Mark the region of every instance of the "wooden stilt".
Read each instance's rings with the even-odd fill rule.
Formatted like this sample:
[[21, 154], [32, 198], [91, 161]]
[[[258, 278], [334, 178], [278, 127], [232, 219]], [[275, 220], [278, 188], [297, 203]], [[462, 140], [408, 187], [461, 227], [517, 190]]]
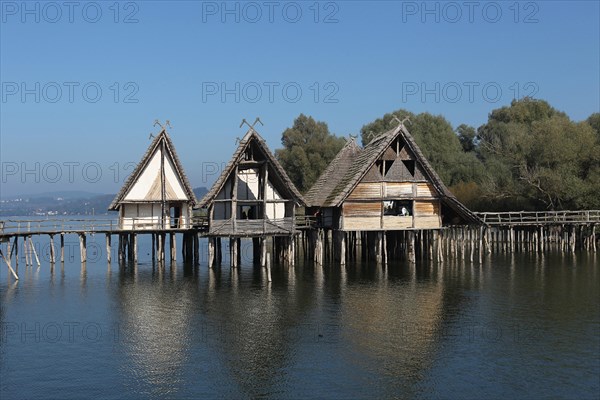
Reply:
[[[35, 257], [36, 262], [39, 268], [41, 265], [35, 246], [32, 240], [32, 237], [30, 236], [28, 237], [30, 246], [32, 252]], [[33, 259], [32, 261], [32, 266], [33, 264]]]
[[107, 263], [110, 264], [111, 262], [111, 235], [110, 233], [106, 233], [106, 251]]
[[340, 234], [341, 238], [340, 239], [340, 265], [345, 267], [346, 263], [346, 237], [345, 232], [341, 231]]
[[268, 282], [272, 282], [271, 273], [271, 254], [269, 253], [267, 253], [266, 258], [266, 264], [267, 280]]
[[237, 267], [238, 257], [238, 249], [237, 245], [238, 243], [236, 238], [230, 238], [230, 264], [231, 268], [235, 268]]
[[151, 236], [151, 252], [152, 262], [154, 263], [156, 259], [156, 234], [152, 233]]
[[10, 262], [10, 259], [7, 259], [3, 253], [1, 249], [0, 250], [0, 254], [6, 263], [9, 270], [12, 274], [15, 279], [18, 280], [19, 278], [17, 274], [13, 269]]
[[134, 233], [132, 235], [133, 248], [132, 250], [133, 256], [132, 258], [134, 263], [137, 263], [138, 259], [138, 244], [137, 235], [138, 234]]
[[208, 241], [208, 266], [209, 268], [213, 268], [214, 264], [215, 251], [215, 247], [214, 243], [215, 239], [209, 236]]
[[408, 231], [408, 262], [412, 264], [416, 262], [415, 249], [415, 235], [414, 231]]
[[199, 250], [199, 238], [198, 233], [193, 233], [193, 248], [194, 246], [193, 253], [193, 259], [194, 257], [193, 264], [195, 265], [199, 265], [200, 263]]
[[60, 236], [60, 257], [61, 263], [64, 263], [64, 233], [61, 233]]
[[85, 234], [81, 234], [79, 235], [80, 243], [80, 255], [81, 263], [85, 263], [87, 260], [87, 253], [86, 236]]
[[[171, 232], [169, 233], [170, 251], [170, 258], [171, 262], [176, 261], [177, 256], [176, 255], [176, 240], [175, 233]], [[185, 235], [184, 237], [184, 248], [187, 241], [189, 241], [189, 237], [185, 238]], [[187, 257], [188, 255], [187, 254], [185, 258], [184, 256], [184, 260], [187, 261]]]
[[54, 235], [51, 234], [50, 237], [50, 260], [51, 264], [55, 264], [55, 254], [54, 239]]

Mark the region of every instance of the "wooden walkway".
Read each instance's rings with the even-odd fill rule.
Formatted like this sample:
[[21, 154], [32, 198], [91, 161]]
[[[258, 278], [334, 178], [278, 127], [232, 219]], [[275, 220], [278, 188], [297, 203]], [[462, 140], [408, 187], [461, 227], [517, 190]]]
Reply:
[[[317, 217], [300, 215], [289, 221], [290, 232], [295, 232], [287, 245], [281, 241], [281, 237], [273, 237], [273, 254], [284, 262], [293, 262], [296, 246], [306, 257], [313, 258], [315, 263], [322, 265], [325, 260], [345, 265], [346, 260], [375, 260], [378, 264], [403, 257], [412, 263], [416, 257], [443, 262], [445, 257], [473, 261], [476, 253], [481, 264], [484, 253], [524, 251], [540, 253], [550, 249], [573, 253], [578, 249], [596, 252], [598, 239], [595, 231], [600, 222], [600, 210], [579, 211], [519, 212], [488, 212], [476, 213], [484, 225], [467, 225], [447, 226], [441, 229], [413, 229], [393, 231], [356, 231], [348, 232], [323, 228]], [[23, 250], [26, 265], [41, 264], [31, 236], [48, 235], [50, 263], [64, 262], [65, 235], [72, 234], [79, 236], [80, 257], [83, 266], [87, 260], [86, 235], [105, 234], [107, 263], [111, 263], [111, 243], [113, 234], [118, 238], [118, 262], [137, 261], [138, 235], [148, 234], [152, 236], [152, 261], [165, 262], [165, 248], [169, 249], [171, 261], [176, 261], [176, 234], [182, 234], [182, 253], [184, 262], [199, 263], [199, 238], [208, 236], [209, 266], [213, 265], [213, 257], [221, 263], [221, 239], [211, 236], [207, 217], [194, 217], [180, 228], [174, 220], [174, 226], [161, 226], [146, 219], [135, 221], [130, 228], [122, 229], [117, 218], [30, 219], [16, 219], [0, 220], [0, 259], [5, 262], [13, 276], [18, 280], [19, 247]], [[253, 256], [269, 269], [271, 253], [267, 253], [265, 240], [253, 238]], [[230, 250], [233, 268], [239, 263], [240, 253], [232, 250], [239, 248], [239, 238], [230, 238]], [[54, 246], [54, 236], [60, 237], [58, 252]], [[15, 269], [10, 265], [13, 257]], [[244, 223], [253, 221], [240, 220]]]
[[486, 225], [493, 226], [509, 226], [513, 225], [528, 226], [555, 225], [577, 225], [600, 224], [600, 210], [584, 210], [582, 211], [551, 211], [539, 212], [535, 211], [505, 212], [487, 212], [475, 213]]
[[133, 232], [140, 233], [157, 233], [168, 232], [179, 233], [193, 231], [205, 232], [208, 228], [208, 220], [204, 217], [193, 217], [190, 226], [182, 228], [165, 226], [164, 227], [141, 220], [136, 225], [135, 221], [131, 228], [125, 229], [120, 228], [118, 218], [110, 219], [83, 219], [79, 218], [67, 219], [5, 220], [0, 220], [0, 240], [16, 236], [46, 235], [61, 234], [92, 234], [97, 233], [112, 234], [129, 233]]

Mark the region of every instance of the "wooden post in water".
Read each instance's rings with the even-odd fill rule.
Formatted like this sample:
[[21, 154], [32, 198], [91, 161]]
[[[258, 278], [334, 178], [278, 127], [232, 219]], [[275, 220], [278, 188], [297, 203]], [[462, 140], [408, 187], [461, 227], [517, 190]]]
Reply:
[[132, 258], [134, 263], [137, 263], [138, 259], [138, 248], [137, 233], [132, 233], [133, 250], [132, 248], [133, 257]]
[[18, 236], [15, 236], [13, 246], [15, 257], [15, 268], [18, 272], [18, 263], [19, 259], [18, 250], [19, 249], [18, 244]]
[[[35, 246], [32, 240], [32, 236], [30, 236], [28, 237], [30, 246], [32, 253], [35, 257], [36, 262], [39, 268], [41, 265]], [[33, 264], [33, 258], [32, 260], [32, 266]]]
[[272, 282], [271, 273], [271, 254], [269, 253], [267, 253], [266, 258], [266, 264], [267, 280], [268, 282]]
[[230, 238], [230, 266], [231, 268], [235, 268], [237, 267], [238, 257], [238, 243], [236, 238]]
[[267, 249], [266, 236], [265, 238], [264, 236], [260, 238], [260, 264], [262, 268], [266, 267], [266, 259]]
[[408, 234], [408, 260], [411, 264], [416, 262], [415, 251], [415, 234], [413, 230], [407, 232]]
[[52, 234], [50, 234], [50, 260], [51, 264], [55, 264], [55, 254], [54, 239], [54, 235]]
[[221, 265], [222, 261], [222, 247], [221, 238], [219, 237], [218, 236], [215, 240], [215, 251], [216, 263], [219, 265]]
[[[175, 233], [171, 232], [169, 233], [170, 251], [170, 258], [171, 262], [176, 261], [177, 256], [176, 255], [176, 242]], [[189, 239], [189, 236], [187, 239], [185, 234], [184, 233], [183, 246], [184, 248], [186, 244], [186, 243]], [[187, 260], [187, 256], [183, 258]]]
[[105, 235], [106, 243], [106, 253], [107, 263], [110, 264], [111, 262], [111, 235], [110, 233], [106, 233]]
[[164, 249], [163, 241], [163, 237], [162, 233], [158, 233], [157, 236], [157, 258], [159, 263], [161, 263], [164, 261], [163, 257], [163, 253], [162, 253]]
[[195, 265], [199, 265], [200, 263], [199, 250], [199, 240], [198, 233], [194, 231], [193, 236], [193, 248], [194, 246], [193, 253], [193, 259], [194, 257], [193, 264]]
[[81, 263], [85, 263], [87, 260], [87, 254], [86, 237], [85, 233], [80, 233], [79, 235], [80, 249], [80, 257]]
[[208, 241], [208, 268], [212, 268], [214, 264], [215, 249], [214, 242], [214, 238], [209, 236]]
[[[2, 252], [1, 247], [0, 250], [0, 254], [6, 263], [9, 270], [17, 281], [19, 278], [17, 274], [13, 269], [10, 262], [10, 258], [7, 259], [3, 253]], [[10, 247], [10, 243], [9, 241], [9, 245]]]
[[124, 261], [123, 246], [123, 234], [119, 233], [118, 236], [118, 257], [119, 263], [122, 263]]
[[346, 264], [346, 246], [345, 231], [344, 233], [343, 231], [339, 233], [340, 238], [339, 242], [340, 248], [340, 266], [345, 266]]

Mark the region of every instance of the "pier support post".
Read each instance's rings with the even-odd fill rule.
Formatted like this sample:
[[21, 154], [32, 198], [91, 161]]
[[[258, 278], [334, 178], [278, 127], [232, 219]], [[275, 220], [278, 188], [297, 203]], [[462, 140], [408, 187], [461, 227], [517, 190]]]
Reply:
[[267, 253], [266, 258], [266, 266], [267, 280], [268, 282], [272, 282], [271, 273], [271, 254], [269, 253]]
[[85, 263], [87, 260], [87, 252], [86, 239], [86, 235], [82, 233], [80, 235], [79, 233], [80, 251], [80, 257], [81, 263]]
[[346, 263], [346, 236], [345, 232], [341, 231], [340, 233], [339, 231], [340, 239], [340, 265], [345, 267]]
[[[40, 259], [37, 255], [37, 251], [35, 250], [35, 246], [33, 245], [33, 241], [31, 238], [31, 236], [29, 236], [29, 246], [31, 249], [31, 251], [35, 257], [35, 260], [39, 268], [40, 264]], [[31, 261], [31, 265], [33, 265], [33, 258]]]
[[111, 235], [110, 233], [106, 233], [106, 251], [107, 263], [110, 264], [111, 262]]
[[133, 242], [132, 251], [132, 261], [135, 263], [137, 263], [138, 259], [138, 254], [137, 237], [137, 233], [133, 233], [132, 236], [132, 244]]
[[[171, 262], [176, 261], [176, 241], [175, 234], [172, 232], [169, 233], [170, 251], [170, 258]], [[186, 234], [184, 234], [183, 245], [185, 248], [186, 243], [189, 239], [188, 237], [186, 241]], [[184, 256], [184, 260], [187, 261], [187, 256], [188, 255]]]
[[[3, 253], [1, 249], [0, 250], [0, 254], [6, 263], [9, 270], [17, 281], [19, 278], [15, 271], [13, 269], [10, 262], [10, 259], [7, 259]], [[10, 247], [10, 243], [9, 241], [9, 245]]]
[[64, 263], [64, 233], [61, 232], [60, 237], [60, 253], [61, 263]]
[[199, 253], [199, 239], [198, 234], [199, 233], [195, 232], [191, 235], [193, 235], [193, 259], [194, 257], [193, 263], [194, 265], [198, 265], [200, 264]]
[[260, 240], [260, 261], [261, 267], [266, 267], [267, 248], [267, 244], [266, 237], [261, 237]]
[[408, 236], [408, 262], [412, 264], [416, 262], [415, 251], [415, 235], [414, 231], [409, 231], [407, 232]]
[[238, 243], [237, 238], [230, 238], [230, 266], [231, 268], [235, 268], [237, 267], [238, 259]]
[[52, 233], [50, 236], [49, 234], [50, 240], [50, 260], [51, 264], [55, 264], [55, 253], [54, 240], [54, 236]]
[[208, 266], [209, 268], [213, 268], [214, 264], [215, 252], [215, 246], [214, 244], [215, 240], [213, 237], [209, 237], [208, 240]]

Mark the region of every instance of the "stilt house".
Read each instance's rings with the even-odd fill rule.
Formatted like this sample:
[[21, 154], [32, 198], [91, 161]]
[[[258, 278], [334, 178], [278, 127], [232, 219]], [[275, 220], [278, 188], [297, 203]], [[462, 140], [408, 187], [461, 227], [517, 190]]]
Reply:
[[479, 219], [457, 200], [444, 184], [425, 158], [412, 137], [403, 124], [377, 137], [363, 149], [351, 138], [305, 196], [308, 205], [307, 214], [316, 216], [318, 225], [324, 228], [345, 231], [369, 231], [437, 229], [444, 225], [457, 224], [479, 223]]
[[199, 206], [208, 208], [209, 235], [214, 236], [245, 237], [293, 235], [295, 231], [294, 223], [296, 208], [305, 205], [304, 199], [258, 133], [252, 127], [241, 140], [233, 156], [211, 189], [200, 202]]
[[136, 230], [156, 230], [185, 229], [191, 227], [192, 208], [197, 202], [191, 186], [186, 176], [167, 131], [163, 128], [159, 134], [153, 140], [140, 162], [131, 174], [111, 204], [109, 210], [119, 211], [120, 228]]

